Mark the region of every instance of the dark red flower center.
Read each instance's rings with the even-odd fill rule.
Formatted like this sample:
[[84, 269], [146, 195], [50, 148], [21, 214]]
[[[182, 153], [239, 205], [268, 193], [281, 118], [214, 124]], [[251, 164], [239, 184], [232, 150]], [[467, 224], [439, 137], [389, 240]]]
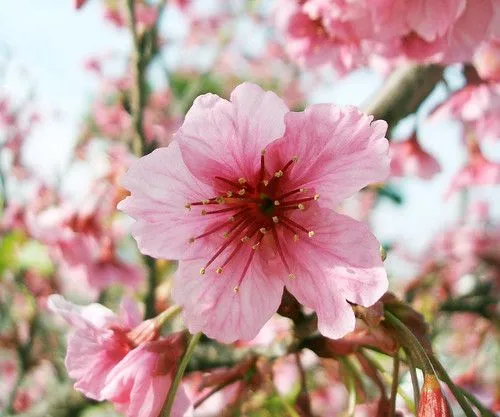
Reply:
[[[219, 264], [215, 270], [219, 275], [240, 251], [251, 248], [237, 286], [233, 288], [237, 292], [242, 281], [246, 274], [254, 256], [256, 250], [261, 246], [264, 236], [269, 233], [272, 237], [276, 250], [291, 279], [296, 277], [291, 271], [282, 246], [282, 242], [277, 231], [281, 227], [293, 241], [297, 241], [301, 236], [314, 237], [314, 231], [308, 229], [290, 217], [290, 213], [295, 210], [302, 211], [306, 209], [307, 203], [318, 200], [320, 196], [304, 188], [286, 189], [284, 177], [290, 175], [289, 170], [293, 163], [297, 161], [297, 157], [292, 158], [279, 170], [270, 175], [266, 170], [265, 157], [263, 151], [259, 170], [255, 176], [255, 180], [251, 182], [244, 178], [232, 179], [216, 176], [216, 180], [220, 185], [220, 195], [202, 201], [187, 203], [185, 207], [189, 210], [198, 206], [202, 207], [198, 214], [206, 216], [228, 213], [229, 217], [206, 230], [200, 235], [190, 238], [190, 243], [222, 231], [225, 240], [199, 272], [203, 275], [217, 260]], [[223, 259], [222, 255], [229, 248], [233, 249]]]

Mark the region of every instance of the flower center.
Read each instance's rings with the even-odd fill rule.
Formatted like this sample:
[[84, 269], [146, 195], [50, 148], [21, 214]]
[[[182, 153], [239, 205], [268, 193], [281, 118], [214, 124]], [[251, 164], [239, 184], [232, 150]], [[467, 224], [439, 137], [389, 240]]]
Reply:
[[[295, 243], [302, 234], [310, 238], [314, 236], [314, 231], [308, 229], [290, 217], [290, 211], [304, 211], [308, 203], [320, 199], [318, 194], [311, 195], [310, 191], [304, 188], [285, 190], [284, 177], [290, 175], [289, 170], [293, 163], [297, 161], [297, 157], [292, 158], [279, 170], [270, 175], [266, 169], [264, 151], [261, 157], [261, 165], [255, 181], [250, 184], [244, 177], [235, 180], [217, 176], [215, 178], [221, 185], [220, 195], [201, 201], [188, 203], [184, 206], [191, 211], [197, 207], [196, 213], [211, 219], [215, 214], [217, 220], [201, 234], [189, 239], [190, 243], [214, 234], [223, 232], [224, 241], [210, 259], [200, 270], [200, 274], [204, 275], [209, 267], [218, 261], [219, 265], [215, 270], [217, 274], [222, 274], [226, 266], [233, 260], [235, 256], [243, 251], [248, 253], [244, 267], [234, 291], [238, 292], [242, 281], [246, 274], [257, 249], [262, 246], [264, 236], [269, 233], [275, 248], [291, 280], [296, 277], [291, 271], [282, 245], [288, 235]], [[221, 220], [221, 213], [228, 213], [229, 217]], [[284, 232], [281, 238], [277, 231], [280, 227]], [[224, 252], [228, 252], [223, 259]]]

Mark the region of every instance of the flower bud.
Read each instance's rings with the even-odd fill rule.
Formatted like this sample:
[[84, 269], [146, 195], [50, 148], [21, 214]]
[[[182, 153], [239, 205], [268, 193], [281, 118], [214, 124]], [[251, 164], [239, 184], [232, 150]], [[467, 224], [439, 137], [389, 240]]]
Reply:
[[433, 375], [426, 374], [424, 378], [424, 384], [422, 388], [421, 396], [418, 410], [417, 417], [451, 417], [452, 413], [447, 400], [443, 394], [438, 379]]

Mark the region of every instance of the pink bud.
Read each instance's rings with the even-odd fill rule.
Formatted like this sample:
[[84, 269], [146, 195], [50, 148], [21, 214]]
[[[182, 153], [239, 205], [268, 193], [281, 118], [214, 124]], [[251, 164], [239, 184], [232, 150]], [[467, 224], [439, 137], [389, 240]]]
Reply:
[[426, 374], [424, 378], [424, 384], [422, 388], [421, 397], [418, 410], [417, 417], [451, 417], [452, 415], [448, 402], [442, 392], [438, 379], [433, 375]]

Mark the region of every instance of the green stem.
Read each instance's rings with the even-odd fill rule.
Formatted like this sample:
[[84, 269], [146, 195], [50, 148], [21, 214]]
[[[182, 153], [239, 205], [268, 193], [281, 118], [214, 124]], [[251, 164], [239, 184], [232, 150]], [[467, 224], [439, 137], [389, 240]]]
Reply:
[[398, 348], [393, 358], [393, 370], [391, 390], [390, 405], [390, 417], [394, 417], [396, 412], [396, 399], [397, 391], [399, 384], [399, 371], [400, 365], [399, 354], [399, 350]]
[[185, 353], [178, 368], [175, 376], [167, 396], [165, 404], [162, 411], [160, 415], [162, 417], [170, 417], [171, 410], [174, 402], [175, 396], [185, 371], [187, 366], [200, 339], [202, 332], [195, 334], [191, 337]]
[[156, 317], [156, 321], [160, 327], [166, 322], [170, 320], [176, 316], [182, 311], [182, 307], [180, 306], [175, 305], [170, 307], [166, 310], [161, 313]]
[[435, 373], [430, 360], [427, 353], [418, 340], [408, 327], [397, 317], [387, 310], [384, 310], [384, 316], [386, 321], [399, 331], [400, 335], [403, 336], [402, 343], [406, 348], [415, 353], [421, 363], [422, 368], [424, 373], [428, 374], [435, 375]]
[[148, 256], [144, 254], [144, 259], [146, 263], [148, 271], [148, 282], [147, 293], [144, 300], [145, 304], [145, 319], [149, 319], [156, 316], [156, 296], [157, 276], [157, 272], [155, 259]]
[[486, 407], [473, 395], [467, 391], [460, 387], [457, 387], [466, 398], [480, 411], [482, 417], [496, 417], [496, 414], [491, 410]]
[[[369, 361], [371, 365], [375, 367], [379, 371], [386, 382], [387, 383], [392, 385], [392, 378], [390, 374], [386, 371], [385, 367], [376, 360], [370, 353], [365, 351], [363, 354], [365, 358]], [[410, 397], [406, 393], [402, 388], [398, 387], [397, 392], [401, 398], [405, 401], [406, 406], [410, 412], [415, 412], [416, 409], [414, 404]]]
[[431, 356], [430, 359], [433, 365], [437, 372], [439, 378], [446, 383], [450, 390], [451, 390], [457, 401], [467, 417], [477, 417], [477, 416], [470, 405], [468, 401], [461, 391], [454, 383], [440, 362], [433, 356]]
[[420, 391], [416, 369], [412, 354], [409, 350], [405, 349], [406, 356], [408, 368], [410, 373], [413, 390], [413, 392], [415, 407], [418, 410], [420, 398]]

